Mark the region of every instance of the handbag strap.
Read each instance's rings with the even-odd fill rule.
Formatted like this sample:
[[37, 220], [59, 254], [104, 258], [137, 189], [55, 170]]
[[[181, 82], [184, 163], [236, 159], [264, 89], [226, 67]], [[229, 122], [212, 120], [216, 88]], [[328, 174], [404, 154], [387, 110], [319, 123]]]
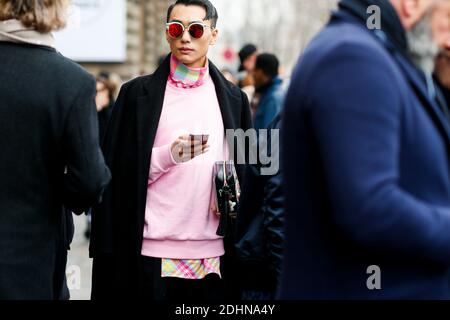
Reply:
[[223, 169], [224, 181], [224, 186], [228, 186], [227, 177], [227, 173], [226, 169], [227, 171], [226, 164], [227, 166], [227, 161], [225, 160], [222, 165], [223, 165]]

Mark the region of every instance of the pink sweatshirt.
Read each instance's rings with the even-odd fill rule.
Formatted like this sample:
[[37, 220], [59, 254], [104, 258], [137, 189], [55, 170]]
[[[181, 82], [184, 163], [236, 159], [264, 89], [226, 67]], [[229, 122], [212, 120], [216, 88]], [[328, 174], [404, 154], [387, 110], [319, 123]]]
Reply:
[[[224, 252], [223, 238], [216, 235], [219, 222], [218, 216], [210, 210], [214, 203], [213, 182], [213, 166], [216, 161], [226, 160], [229, 155], [224, 133], [223, 122], [213, 80], [208, 76], [204, 84], [196, 88], [186, 89], [177, 87], [168, 80], [162, 113], [153, 148], [148, 186], [142, 254], [150, 257], [176, 259], [202, 259], [222, 256]], [[210, 151], [184, 164], [176, 164], [173, 159], [170, 150], [171, 145], [179, 136], [188, 134], [209, 134]]]

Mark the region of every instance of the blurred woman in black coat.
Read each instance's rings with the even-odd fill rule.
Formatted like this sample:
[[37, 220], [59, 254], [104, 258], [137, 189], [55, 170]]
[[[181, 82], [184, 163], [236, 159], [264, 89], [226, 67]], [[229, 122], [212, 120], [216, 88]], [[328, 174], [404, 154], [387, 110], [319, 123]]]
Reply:
[[65, 280], [65, 269], [70, 230], [73, 226], [72, 216], [64, 216], [63, 206], [76, 213], [81, 213], [99, 201], [100, 196], [110, 179], [110, 173], [104, 162], [99, 146], [97, 117], [94, 99], [95, 93], [95, 80], [78, 66], [62, 56], [53, 47], [53, 39], [50, 32], [64, 26], [65, 0], [0, 0], [0, 299], [57, 299], [68, 298]]

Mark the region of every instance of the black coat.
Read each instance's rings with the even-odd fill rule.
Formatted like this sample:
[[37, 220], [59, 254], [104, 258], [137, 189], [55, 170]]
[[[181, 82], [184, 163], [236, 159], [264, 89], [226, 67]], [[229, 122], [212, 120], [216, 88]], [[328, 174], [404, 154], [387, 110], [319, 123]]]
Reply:
[[99, 144], [95, 100], [95, 80], [78, 66], [50, 48], [0, 42], [0, 258], [0, 299], [59, 299], [64, 277], [68, 240], [65, 236], [66, 230], [71, 231], [72, 218], [64, 216], [63, 206], [79, 212], [95, 204], [110, 178], [109, 171], [105, 165]]
[[[107, 163], [111, 169], [113, 177], [111, 185], [107, 188], [103, 203], [93, 210], [90, 254], [94, 257], [92, 298], [132, 298], [133, 294], [137, 294], [141, 276], [139, 270], [145, 215], [148, 179], [151, 155], [161, 113], [170, 66], [169, 56], [154, 74], [135, 79], [122, 86], [104, 142], [103, 149]], [[226, 80], [214, 65], [210, 62], [210, 74], [215, 86], [222, 114], [225, 129], [248, 129], [252, 127], [249, 104], [245, 94]], [[243, 178], [243, 166], [236, 167], [239, 178]], [[126, 296], [119, 296], [119, 292], [126, 292]]]

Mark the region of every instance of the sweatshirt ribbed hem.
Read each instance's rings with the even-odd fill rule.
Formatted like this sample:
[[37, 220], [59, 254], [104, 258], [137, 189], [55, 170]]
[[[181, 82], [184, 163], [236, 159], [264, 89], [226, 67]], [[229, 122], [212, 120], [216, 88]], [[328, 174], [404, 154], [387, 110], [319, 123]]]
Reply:
[[224, 247], [223, 239], [196, 241], [157, 240], [143, 239], [141, 254], [148, 257], [172, 259], [203, 259], [223, 256], [225, 252]]

